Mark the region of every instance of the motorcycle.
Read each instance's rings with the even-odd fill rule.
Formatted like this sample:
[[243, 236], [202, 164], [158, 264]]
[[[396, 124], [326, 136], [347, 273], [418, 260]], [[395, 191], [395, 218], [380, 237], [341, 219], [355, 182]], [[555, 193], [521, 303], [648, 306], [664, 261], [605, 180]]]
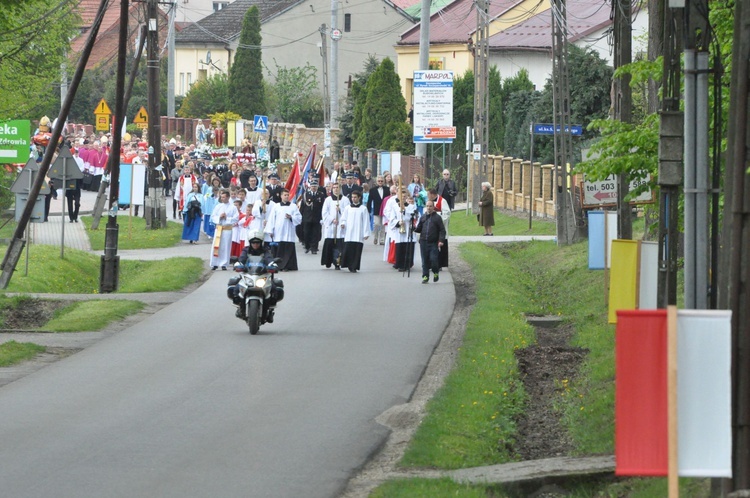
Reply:
[[247, 323], [250, 334], [254, 335], [258, 333], [260, 325], [267, 323], [273, 323], [276, 304], [284, 298], [284, 285], [282, 280], [274, 277], [278, 270], [277, 263], [281, 260], [277, 258], [267, 265], [263, 263], [263, 256], [255, 256], [249, 255], [247, 261], [244, 265], [239, 262], [235, 263], [234, 270], [241, 275], [230, 278], [228, 283], [227, 296], [237, 307], [236, 316]]

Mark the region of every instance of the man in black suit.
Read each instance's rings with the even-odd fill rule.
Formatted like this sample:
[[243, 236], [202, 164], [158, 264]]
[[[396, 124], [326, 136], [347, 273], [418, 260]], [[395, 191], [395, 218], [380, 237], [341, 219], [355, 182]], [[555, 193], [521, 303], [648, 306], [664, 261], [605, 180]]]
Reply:
[[269, 184], [265, 187], [269, 195], [269, 199], [276, 203], [280, 203], [281, 201], [282, 186], [279, 183], [280, 176], [276, 173], [273, 173], [268, 176]]
[[457, 192], [457, 187], [455, 182], [450, 177], [450, 171], [446, 168], [442, 174], [442, 178], [436, 186], [437, 194], [445, 199], [452, 211], [454, 208], [454, 203]]
[[382, 175], [378, 175], [374, 186], [369, 191], [367, 207], [373, 218], [373, 240], [375, 245], [379, 244], [383, 245], [385, 240], [385, 228], [382, 221], [381, 210], [383, 200], [390, 195], [389, 188], [384, 183], [384, 179]]
[[360, 192], [360, 198], [361, 200], [363, 188], [356, 183], [354, 174], [350, 172], [346, 172], [344, 175], [346, 182], [342, 187], [342, 195], [347, 197], [351, 200], [351, 193], [356, 190]]

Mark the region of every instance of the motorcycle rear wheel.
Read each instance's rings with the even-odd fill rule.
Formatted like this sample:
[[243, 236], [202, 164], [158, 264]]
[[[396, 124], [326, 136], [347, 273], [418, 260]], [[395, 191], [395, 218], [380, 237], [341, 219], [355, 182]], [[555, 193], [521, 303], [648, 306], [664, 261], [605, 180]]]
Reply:
[[255, 335], [258, 333], [260, 324], [259, 308], [260, 304], [258, 300], [253, 300], [247, 303], [246, 318], [247, 323], [249, 327], [249, 331], [251, 335]]

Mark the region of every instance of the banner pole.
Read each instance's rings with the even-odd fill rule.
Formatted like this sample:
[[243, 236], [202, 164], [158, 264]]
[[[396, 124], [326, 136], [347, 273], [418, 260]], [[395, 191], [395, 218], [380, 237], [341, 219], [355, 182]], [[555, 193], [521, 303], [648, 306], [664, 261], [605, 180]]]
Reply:
[[668, 498], [678, 498], [679, 494], [678, 475], [678, 445], [677, 384], [677, 307], [671, 304], [667, 310], [667, 367], [668, 441]]

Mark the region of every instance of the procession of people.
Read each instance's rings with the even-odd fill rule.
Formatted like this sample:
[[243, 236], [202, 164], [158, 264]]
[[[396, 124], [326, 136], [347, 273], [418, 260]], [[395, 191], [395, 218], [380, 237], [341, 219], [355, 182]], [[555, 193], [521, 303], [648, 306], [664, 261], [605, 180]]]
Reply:
[[[299, 270], [297, 243], [305, 255], [320, 256], [320, 266], [356, 273], [363, 269], [362, 258], [366, 240], [383, 247], [383, 259], [396, 270], [406, 273], [413, 268], [415, 253], [419, 250], [423, 265], [423, 282], [427, 283], [430, 272], [437, 283], [440, 269], [448, 265], [447, 234], [451, 210], [456, 194], [456, 186], [447, 170], [433, 188], [426, 187], [419, 172], [404, 178], [399, 172], [384, 171], [375, 176], [369, 167], [362, 172], [356, 161], [335, 162], [330, 170], [322, 168], [322, 158], [316, 168], [310, 167], [301, 182], [292, 187], [281, 179], [275, 163], [258, 163], [258, 151], [249, 139], [243, 141], [243, 153], [228, 152], [220, 158], [206, 154], [205, 143], [212, 135], [201, 129], [203, 140], [196, 144], [184, 145], [179, 136], [168, 140], [162, 136], [162, 160], [159, 166], [161, 180], [158, 186], [172, 206], [171, 216], [183, 223], [182, 240], [189, 244], [198, 244], [203, 238], [210, 243], [209, 265], [212, 270], [225, 270], [238, 259], [248, 244], [248, 234], [262, 234], [265, 249], [277, 259], [280, 272]], [[70, 221], [77, 222], [81, 190], [97, 190], [101, 181], [107, 179], [110, 142], [107, 133], [96, 136], [72, 138], [71, 151], [84, 176], [77, 189], [67, 192]], [[120, 153], [120, 164], [147, 164], [148, 143], [136, 138], [123, 143]]]

